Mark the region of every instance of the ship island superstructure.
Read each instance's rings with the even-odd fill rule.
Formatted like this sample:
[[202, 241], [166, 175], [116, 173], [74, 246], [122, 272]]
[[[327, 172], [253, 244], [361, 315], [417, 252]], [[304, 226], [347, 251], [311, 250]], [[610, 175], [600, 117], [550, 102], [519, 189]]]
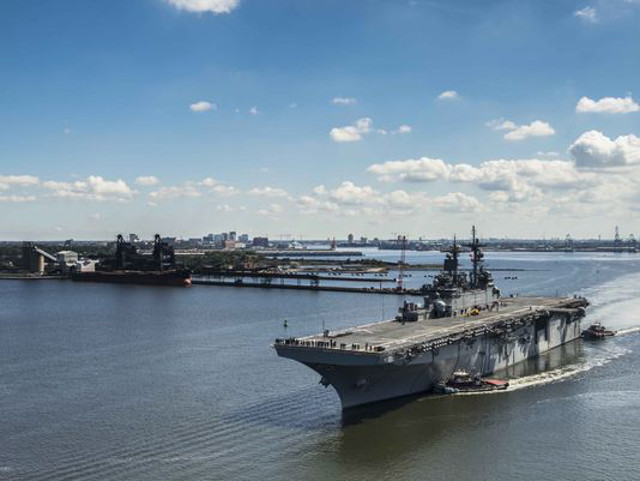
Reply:
[[378, 401], [431, 391], [437, 383], [461, 369], [481, 375], [488, 375], [579, 338], [581, 334], [580, 321], [585, 315], [588, 301], [581, 297], [502, 297], [489, 272], [483, 266], [484, 256], [474, 228], [469, 248], [473, 267], [469, 275], [459, 269], [460, 246], [455, 241], [447, 252], [442, 272], [435, 276], [433, 283], [423, 287], [424, 305], [406, 301], [394, 319], [306, 337], [276, 339], [274, 346], [278, 355], [300, 361], [320, 374], [322, 384], [333, 387], [339, 395], [343, 409]]

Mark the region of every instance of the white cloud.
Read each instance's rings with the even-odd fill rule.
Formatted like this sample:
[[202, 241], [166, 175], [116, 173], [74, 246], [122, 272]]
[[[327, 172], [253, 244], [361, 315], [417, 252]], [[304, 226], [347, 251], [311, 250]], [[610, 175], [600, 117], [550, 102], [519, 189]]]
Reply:
[[234, 207], [227, 204], [223, 204], [216, 206], [216, 211], [227, 212], [233, 212], [242, 211], [246, 210], [246, 207], [242, 206]]
[[640, 139], [632, 134], [620, 136], [613, 140], [606, 136], [601, 132], [595, 130], [591, 130], [582, 134], [570, 147], [569, 151], [578, 167], [611, 167], [640, 164]]
[[457, 91], [453, 90], [446, 90], [439, 94], [437, 98], [439, 100], [456, 100], [460, 99], [460, 96]]
[[313, 188], [313, 193], [317, 195], [323, 195], [327, 193], [327, 190], [325, 186], [323, 185], [319, 185]]
[[239, 0], [166, 0], [172, 5], [180, 9], [188, 11], [201, 13], [208, 12], [216, 14], [230, 13], [233, 10], [240, 4]]
[[579, 173], [573, 162], [554, 160], [524, 159], [520, 160], [491, 160], [476, 166], [468, 164], [449, 164], [440, 159], [424, 158], [401, 161], [390, 161], [380, 164], [374, 164], [369, 167], [368, 171], [378, 175], [381, 181], [396, 181], [419, 182], [440, 181], [472, 184], [483, 190], [493, 192], [503, 192], [496, 197], [512, 201], [523, 201], [540, 197], [543, 191], [551, 189], [568, 189], [590, 185], [593, 180], [589, 176]]
[[492, 120], [484, 124], [487, 126], [496, 131], [509, 130], [514, 130], [519, 127], [512, 121], [501, 118], [499, 119]]
[[373, 164], [366, 170], [380, 176], [380, 180], [387, 181], [399, 180], [423, 182], [447, 178], [451, 167], [442, 160], [425, 157], [418, 159], [412, 159], [396, 161], [388, 161], [381, 164]]
[[7, 190], [13, 186], [26, 187], [38, 185], [40, 181], [38, 177], [30, 175], [0, 175], [0, 190]]
[[32, 202], [37, 200], [36, 196], [30, 195], [0, 195], [0, 203], [17, 203]]
[[83, 180], [71, 182], [46, 181], [42, 183], [43, 188], [53, 191], [53, 196], [63, 198], [71, 198], [101, 201], [115, 200], [116, 201], [124, 201], [129, 200], [137, 194], [137, 191], [131, 189], [123, 180], [119, 179], [113, 181], [107, 180], [100, 176], [94, 176], [92, 175]]
[[266, 207], [258, 210], [257, 213], [263, 215], [268, 216], [272, 216], [280, 213], [284, 210], [282, 206], [279, 204], [273, 203]]
[[210, 177], [207, 177], [198, 182], [198, 185], [202, 186], [207, 188], [210, 193], [218, 195], [227, 196], [238, 194], [239, 190], [232, 186], [223, 183], [217, 180]]
[[342, 127], [336, 127], [330, 130], [330, 137], [336, 142], [352, 142], [362, 140], [362, 135], [370, 133], [373, 122], [371, 118], [361, 118], [356, 121], [354, 125]]
[[259, 187], [254, 188], [249, 191], [250, 194], [259, 196], [268, 197], [289, 197], [289, 193], [280, 188], [273, 188], [269, 186]]
[[426, 194], [422, 192], [409, 192], [398, 190], [386, 193], [380, 192], [369, 186], [359, 186], [350, 181], [345, 181], [330, 191], [323, 186], [319, 186], [313, 189], [313, 195], [302, 195], [297, 201], [300, 212], [307, 214], [313, 214], [321, 211], [348, 217], [378, 217], [391, 214], [397, 214], [402, 215], [407, 214], [424, 205], [427, 199]]
[[259, 114], [260, 113], [257, 107], [256, 106], [252, 106], [249, 111], [250, 115], [254, 115], [254, 116]]
[[288, 107], [291, 109], [296, 109], [298, 106], [298, 104], [294, 102], [290, 103], [289, 103]]
[[239, 194], [238, 189], [233, 186], [221, 184], [211, 187], [210, 191], [211, 193], [223, 196], [230, 196], [234, 195]]
[[360, 187], [349, 181], [345, 181], [337, 188], [329, 192], [330, 199], [341, 204], [356, 205], [370, 203], [375, 203], [379, 197], [378, 193], [374, 189], [369, 186], [364, 186]]
[[482, 205], [475, 197], [459, 192], [453, 192], [432, 199], [433, 204], [443, 210], [451, 212], [475, 212], [480, 210]]
[[532, 122], [528, 125], [519, 125], [512, 121], [501, 118], [486, 122], [485, 125], [495, 131], [510, 131], [504, 135], [504, 139], [514, 141], [523, 140], [529, 137], [537, 137], [554, 135], [555, 131], [549, 123], [538, 120]]
[[154, 176], [139, 176], [135, 179], [135, 183], [138, 185], [145, 186], [153, 186], [159, 184], [160, 182], [158, 178]]
[[514, 141], [523, 140], [530, 137], [550, 136], [555, 134], [555, 131], [548, 122], [537, 120], [528, 125], [523, 125], [519, 126], [505, 135], [504, 139]]
[[630, 96], [624, 98], [606, 97], [600, 99], [596, 101], [585, 96], [580, 99], [576, 106], [576, 112], [581, 113], [601, 113], [622, 114], [640, 111], [640, 105], [634, 101], [632, 97]]
[[203, 179], [198, 183], [206, 187], [212, 187], [221, 184], [219, 181], [210, 177], [208, 177]]
[[587, 22], [594, 23], [598, 20], [597, 16], [597, 12], [595, 8], [588, 6], [574, 12], [574, 16], [583, 20]]
[[217, 105], [207, 101], [197, 101], [199, 102], [192, 103], [189, 107], [191, 111], [196, 112], [204, 112], [212, 110], [217, 110]]
[[163, 187], [148, 194], [149, 200], [154, 203], [158, 201], [167, 200], [171, 200], [179, 198], [193, 198], [202, 196], [202, 194], [193, 183], [186, 183], [179, 186], [171, 186]]
[[403, 135], [401, 134], [407, 134], [412, 132], [412, 127], [408, 125], [404, 124], [400, 126], [394, 131], [391, 133]]
[[332, 99], [332, 103], [336, 105], [343, 105], [347, 106], [352, 105], [357, 103], [357, 99], [356, 99], [352, 97], [335, 97]]

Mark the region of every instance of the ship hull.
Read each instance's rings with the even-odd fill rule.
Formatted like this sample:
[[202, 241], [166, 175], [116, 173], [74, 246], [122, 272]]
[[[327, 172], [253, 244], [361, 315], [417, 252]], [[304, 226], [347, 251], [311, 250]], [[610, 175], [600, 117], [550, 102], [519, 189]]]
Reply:
[[182, 287], [187, 287], [191, 285], [191, 273], [187, 270], [175, 270], [171, 271], [101, 271], [81, 273], [77, 273], [72, 276], [73, 281], [131, 284]]
[[325, 363], [311, 351], [307, 355], [283, 346], [277, 349], [279, 355], [296, 359], [318, 372], [326, 385], [330, 384], [337, 391], [344, 409], [379, 401], [431, 391], [436, 383], [451, 376], [455, 370], [463, 369], [483, 376], [502, 370], [579, 338], [581, 331], [579, 319], [561, 315], [551, 314], [543, 323], [532, 323], [520, 326], [503, 336], [484, 335], [468, 340], [445, 345], [439, 349], [423, 352], [408, 360], [404, 359], [387, 362], [382, 357], [377, 364], [368, 356], [344, 355], [331, 364]]

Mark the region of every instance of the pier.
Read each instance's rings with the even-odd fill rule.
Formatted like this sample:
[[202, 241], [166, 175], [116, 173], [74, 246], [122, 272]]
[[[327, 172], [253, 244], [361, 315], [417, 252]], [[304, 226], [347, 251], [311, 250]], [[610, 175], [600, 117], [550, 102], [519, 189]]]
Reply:
[[[281, 289], [332, 292], [375, 294], [381, 294], [407, 296], [422, 296], [421, 289], [405, 289], [373, 287], [320, 286], [318, 282], [311, 282], [308, 284], [302, 283], [302, 279], [298, 279], [297, 284], [285, 283], [285, 279], [281, 277], [280, 282], [273, 283], [271, 279], [264, 279], [260, 282], [247, 282], [242, 279], [236, 279], [232, 281], [217, 280], [206, 277], [196, 277], [192, 278], [192, 285], [204, 285], [243, 288]], [[375, 282], [381, 282], [379, 279]]]

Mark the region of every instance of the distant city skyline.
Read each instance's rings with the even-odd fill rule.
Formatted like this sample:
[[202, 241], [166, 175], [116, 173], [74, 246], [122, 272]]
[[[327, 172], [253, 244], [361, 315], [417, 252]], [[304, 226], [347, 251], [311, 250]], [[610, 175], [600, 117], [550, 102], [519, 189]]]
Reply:
[[35, 2], [0, 3], [0, 216], [0, 240], [111, 239], [118, 233], [193, 237], [233, 230], [254, 236], [308, 238], [391, 238], [400, 233], [412, 237], [441, 238], [466, 234], [474, 223], [483, 237], [541, 238], [545, 237], [612, 238], [617, 224], [623, 237], [640, 233], [640, 93], [633, 90], [640, 84], [639, 28], [640, 0], [485, 1], [382, 0], [299, 2], [280, 0], [138, 0]]

